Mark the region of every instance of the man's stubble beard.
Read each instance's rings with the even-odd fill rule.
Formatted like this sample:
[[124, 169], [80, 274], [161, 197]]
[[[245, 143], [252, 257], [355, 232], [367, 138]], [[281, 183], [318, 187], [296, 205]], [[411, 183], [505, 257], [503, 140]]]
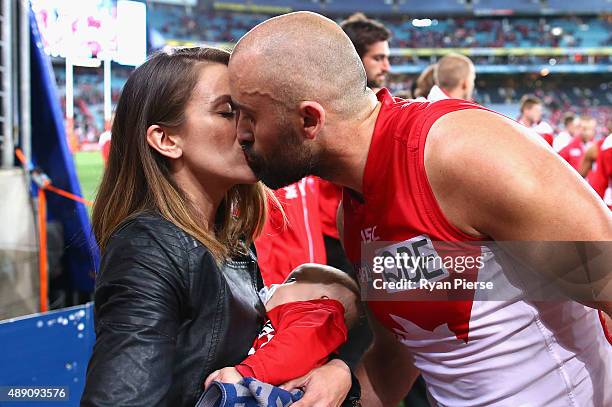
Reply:
[[281, 188], [296, 182], [308, 175], [316, 174], [318, 166], [318, 161], [315, 154], [305, 145], [300, 136], [294, 129], [289, 126], [281, 127], [286, 130], [284, 135], [279, 137], [279, 143], [266, 154], [260, 153], [255, 153], [247, 148], [248, 163], [255, 174], [265, 185], [272, 189], [276, 189]]
[[375, 89], [382, 88], [385, 86], [386, 82], [386, 77], [382, 77], [381, 79], [374, 79], [372, 80], [368, 79], [367, 82], [367, 86], [372, 89]]

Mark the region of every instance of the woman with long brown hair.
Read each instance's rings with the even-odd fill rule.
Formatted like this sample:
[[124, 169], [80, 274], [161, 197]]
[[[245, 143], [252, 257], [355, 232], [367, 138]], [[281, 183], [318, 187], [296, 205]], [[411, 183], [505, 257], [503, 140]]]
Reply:
[[96, 281], [95, 302], [95, 324], [97, 339], [89, 365], [82, 405], [194, 405], [202, 390], [202, 383], [211, 371], [240, 362], [246, 355], [263, 322], [265, 310], [257, 294], [262, 282], [256, 264], [248, 249], [253, 238], [262, 227], [266, 200], [264, 190], [247, 164], [235, 132], [235, 113], [230, 99], [227, 67], [229, 52], [210, 48], [184, 48], [156, 54], [132, 73], [124, 88], [116, 109], [109, 160], [93, 209], [93, 229], [102, 253], [102, 260]]

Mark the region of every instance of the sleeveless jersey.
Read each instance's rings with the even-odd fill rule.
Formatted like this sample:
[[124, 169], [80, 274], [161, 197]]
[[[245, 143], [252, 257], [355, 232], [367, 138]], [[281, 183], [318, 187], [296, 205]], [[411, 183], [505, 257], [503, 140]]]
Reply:
[[[388, 300], [365, 299], [373, 316], [395, 335], [402, 344], [410, 349], [421, 372], [427, 383], [430, 396], [437, 406], [612, 406], [612, 349], [607, 340], [596, 311], [575, 302], [528, 302], [519, 286], [507, 299], [481, 301], [478, 290], [464, 291], [460, 301], [394, 301], [392, 291]], [[358, 273], [372, 273], [361, 266], [361, 243], [374, 241], [389, 242], [388, 252], [414, 251], [420, 247], [435, 251], [437, 242], [474, 242], [478, 240], [461, 232], [446, 219], [436, 201], [426, 175], [424, 163], [424, 148], [428, 132], [435, 121], [447, 113], [464, 109], [484, 109], [476, 104], [455, 99], [432, 102], [410, 102], [392, 97], [384, 88], [377, 95], [382, 105], [376, 124], [366, 164], [361, 198], [345, 187], [343, 195], [345, 249], [351, 262], [358, 267]], [[500, 281], [509, 277], [498, 254], [481, 247], [481, 253], [485, 261], [473, 276], [477, 279], [482, 275], [494, 276]]]

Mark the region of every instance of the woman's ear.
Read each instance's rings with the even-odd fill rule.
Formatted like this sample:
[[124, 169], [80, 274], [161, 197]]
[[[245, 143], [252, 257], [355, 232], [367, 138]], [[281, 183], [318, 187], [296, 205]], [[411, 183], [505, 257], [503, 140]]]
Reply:
[[299, 106], [299, 111], [302, 118], [302, 131], [305, 137], [309, 139], [315, 139], [323, 128], [325, 123], [325, 110], [319, 103], [312, 101], [302, 101]]
[[178, 136], [169, 135], [168, 132], [158, 125], [150, 125], [146, 134], [148, 144], [162, 155], [169, 158], [176, 159], [180, 158], [182, 155], [182, 149], [178, 143]]

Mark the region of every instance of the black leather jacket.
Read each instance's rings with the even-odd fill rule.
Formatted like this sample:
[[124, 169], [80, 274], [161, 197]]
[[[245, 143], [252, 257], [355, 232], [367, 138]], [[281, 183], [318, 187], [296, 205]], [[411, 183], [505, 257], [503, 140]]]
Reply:
[[258, 296], [261, 280], [254, 257], [247, 257], [226, 262], [222, 267], [218, 267], [208, 249], [173, 224], [156, 215], [139, 216], [123, 225], [112, 237], [104, 254], [96, 281], [94, 317], [97, 338], [87, 371], [87, 381], [81, 401], [81, 406], [194, 406], [202, 391], [202, 383], [211, 372], [224, 367], [236, 365], [245, 358], [264, 321], [265, 309]]

